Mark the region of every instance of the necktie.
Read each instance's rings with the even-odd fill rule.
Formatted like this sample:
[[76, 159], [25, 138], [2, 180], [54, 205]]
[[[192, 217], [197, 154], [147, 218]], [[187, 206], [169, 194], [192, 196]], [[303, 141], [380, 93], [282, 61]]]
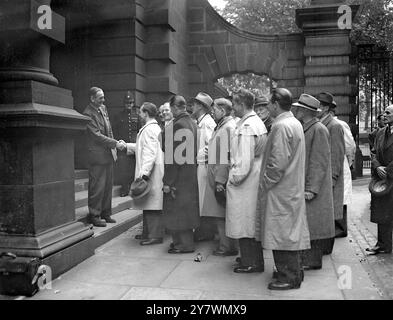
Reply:
[[[105, 132], [107, 136], [113, 139], [113, 133], [109, 120], [109, 118], [104, 107], [100, 107], [100, 110], [104, 120]], [[115, 149], [111, 149], [111, 151], [113, 158], [116, 163], [117, 160], [117, 150]]]

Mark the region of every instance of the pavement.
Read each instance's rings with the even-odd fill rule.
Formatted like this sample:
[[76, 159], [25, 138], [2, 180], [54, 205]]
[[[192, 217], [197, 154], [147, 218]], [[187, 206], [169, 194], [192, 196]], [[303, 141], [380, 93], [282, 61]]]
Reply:
[[[393, 263], [391, 255], [367, 257], [364, 249], [375, 243], [376, 227], [368, 222], [369, 208], [368, 178], [354, 181], [353, 194], [353, 203], [349, 209], [349, 237], [337, 239], [332, 255], [324, 257], [322, 270], [306, 271], [304, 280], [300, 289], [285, 291], [272, 291], [267, 288], [272, 276], [273, 266], [272, 251], [264, 250], [265, 273], [237, 274], [233, 272], [235, 257], [216, 257], [211, 254], [216, 245], [215, 241], [197, 243], [197, 251], [193, 254], [173, 255], [167, 253], [171, 237], [166, 238], [164, 244], [144, 247], [133, 237], [140, 232], [141, 224], [137, 225], [113, 240], [98, 248], [95, 255], [53, 281], [50, 289], [42, 290], [32, 298], [19, 297], [16, 299], [39, 300], [371, 300], [392, 299], [393, 280], [384, 278], [389, 276], [393, 279]], [[193, 261], [199, 252], [202, 256], [202, 262]], [[2, 299], [11, 299], [9, 296]]]

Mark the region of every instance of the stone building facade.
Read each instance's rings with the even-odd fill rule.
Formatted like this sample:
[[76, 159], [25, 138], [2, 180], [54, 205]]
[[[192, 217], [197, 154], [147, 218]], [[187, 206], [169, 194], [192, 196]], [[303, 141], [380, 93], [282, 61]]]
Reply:
[[[297, 23], [301, 32], [294, 34], [266, 35], [255, 34], [235, 28], [218, 15], [206, 0], [2, 0], [0, 7], [0, 251], [11, 251], [24, 256], [37, 256], [52, 266], [56, 275], [63, 272], [95, 252], [89, 244], [93, 231], [75, 218], [75, 168], [85, 168], [83, 133], [87, 119], [80, 114], [88, 103], [87, 91], [92, 85], [102, 87], [106, 94], [106, 104], [112, 119], [123, 107], [124, 96], [129, 89], [134, 93], [137, 106], [148, 100], [159, 106], [175, 93], [190, 97], [203, 90], [217, 97], [223, 93], [215, 84], [218, 78], [235, 73], [250, 72], [267, 75], [281, 86], [289, 88], [296, 98], [303, 92], [315, 94], [321, 91], [331, 91], [336, 97], [339, 117], [356, 127], [356, 67], [352, 56], [354, 51], [349, 39], [349, 30], [341, 30], [337, 24], [341, 0], [313, 0], [311, 6], [297, 11]], [[37, 7], [49, 4], [53, 11], [53, 27], [50, 31], [37, 28]], [[352, 6], [352, 16], [356, 14], [357, 6]]]

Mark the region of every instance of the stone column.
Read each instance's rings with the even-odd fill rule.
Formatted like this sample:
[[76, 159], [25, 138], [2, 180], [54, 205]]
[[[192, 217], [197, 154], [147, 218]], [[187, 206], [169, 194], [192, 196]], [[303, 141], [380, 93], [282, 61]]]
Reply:
[[[338, 106], [337, 111], [337, 115], [343, 120], [350, 123], [352, 127], [356, 126], [356, 114], [357, 116], [356, 103], [357, 90], [356, 83], [356, 65], [352, 58], [353, 48], [349, 38], [350, 29], [340, 29], [338, 22], [343, 13], [339, 13], [339, 7], [345, 2], [342, 0], [312, 0], [310, 7], [297, 10], [296, 16], [297, 24], [302, 31], [305, 39], [304, 53], [305, 63], [304, 73], [305, 79], [305, 85], [304, 92], [315, 95], [323, 91], [331, 92], [335, 97], [336, 102]], [[350, 8], [353, 20], [359, 6], [353, 4]]]
[[53, 276], [57, 276], [94, 254], [90, 241], [93, 231], [75, 219], [74, 180], [74, 136], [82, 134], [88, 119], [73, 109], [73, 99], [70, 91], [57, 87], [58, 81], [49, 71], [50, 59], [50, 45], [56, 41], [64, 42], [64, 18], [52, 12], [52, 29], [40, 30], [36, 20], [41, 16], [37, 13], [40, 5], [50, 5], [50, 0], [2, 0], [0, 6], [0, 164], [0, 252], [12, 252], [20, 256], [39, 257], [46, 264], [52, 267]]

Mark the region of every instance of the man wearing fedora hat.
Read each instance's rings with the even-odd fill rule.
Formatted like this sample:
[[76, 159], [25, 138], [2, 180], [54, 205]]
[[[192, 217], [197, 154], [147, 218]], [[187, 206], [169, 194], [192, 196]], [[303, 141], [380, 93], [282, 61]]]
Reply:
[[208, 145], [214, 131], [216, 124], [210, 113], [213, 103], [213, 99], [207, 94], [203, 92], [199, 92], [196, 97], [191, 99], [190, 103], [192, 108], [192, 117], [197, 120], [198, 134], [198, 149], [197, 162], [199, 201], [199, 207], [201, 219], [201, 225], [195, 232], [195, 240], [206, 240], [213, 239], [216, 230], [214, 222], [207, 216], [203, 213], [203, 203], [207, 182], [207, 177], [208, 167], [207, 165]]
[[133, 201], [133, 208], [143, 210], [143, 229], [141, 245], [150, 245], [162, 243], [164, 230], [162, 220], [163, 196], [163, 184], [162, 180], [164, 175], [164, 158], [160, 142], [161, 134], [161, 128], [156, 119], [158, 112], [157, 108], [153, 103], [145, 102], [141, 107], [139, 111], [139, 116], [144, 126], [139, 130], [135, 144], [131, 143], [127, 144], [127, 154], [135, 154], [136, 160], [135, 176], [136, 180], [131, 184], [130, 195]]
[[[330, 141], [331, 163], [332, 173], [333, 191], [334, 209], [335, 221], [343, 219], [344, 182], [344, 170], [345, 150], [344, 131], [341, 125], [334, 117], [334, 110], [336, 106], [333, 95], [328, 92], [323, 92], [318, 95], [317, 99], [320, 101], [320, 107], [321, 111], [318, 116], [321, 121], [328, 129], [330, 136]], [[334, 246], [334, 236], [330, 239], [325, 241], [324, 254], [331, 254]], [[338, 233], [338, 228], [336, 230]]]
[[322, 268], [323, 246], [323, 239], [330, 239], [335, 236], [334, 213], [330, 151], [329, 138], [329, 133], [327, 129], [316, 117], [319, 110], [319, 101], [311, 95], [306, 94], [302, 94], [298, 102], [294, 103], [291, 107], [296, 118], [302, 123], [305, 137], [306, 152], [305, 173], [305, 194], [307, 219], [310, 233], [311, 249], [305, 250], [302, 254], [302, 264], [304, 270], [318, 269]]
[[254, 110], [259, 117], [264, 123], [268, 133], [271, 131], [271, 127], [273, 122], [273, 118], [271, 116], [268, 108], [269, 100], [266, 96], [262, 95], [262, 96], [255, 99], [255, 101]]
[[386, 127], [377, 132], [374, 144], [375, 154], [373, 155], [371, 167], [372, 169], [372, 180], [384, 180], [386, 185], [386, 191], [379, 194], [371, 188], [371, 222], [378, 224], [378, 239], [377, 243], [374, 247], [366, 249], [370, 254], [391, 253], [392, 251], [393, 208], [393, 190], [392, 186], [393, 180], [393, 105], [389, 105], [385, 110], [384, 115], [384, 120]]

